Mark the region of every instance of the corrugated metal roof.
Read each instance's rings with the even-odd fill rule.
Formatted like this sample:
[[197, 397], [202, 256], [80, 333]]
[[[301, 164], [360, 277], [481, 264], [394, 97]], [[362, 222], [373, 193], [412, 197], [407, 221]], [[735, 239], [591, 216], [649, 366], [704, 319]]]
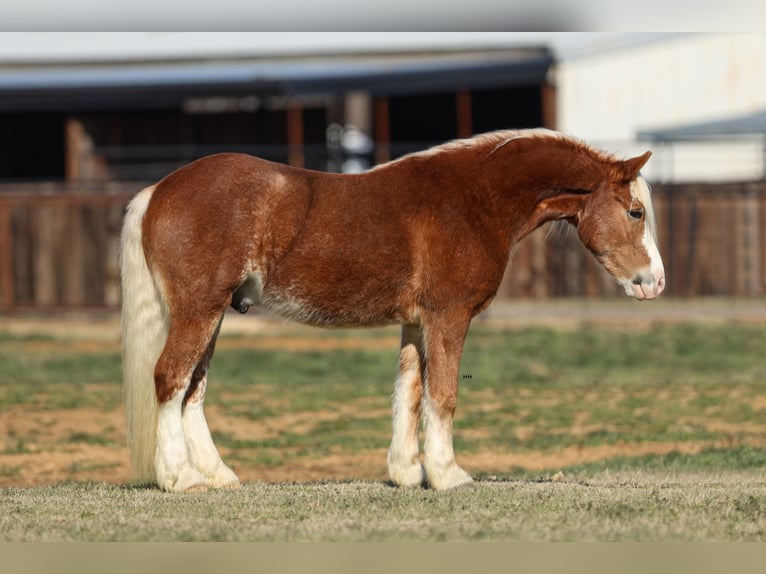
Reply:
[[157, 63], [62, 66], [33, 66], [0, 68], [0, 110], [56, 110], [172, 106], [189, 97], [237, 94], [273, 94], [294, 95], [363, 90], [384, 94], [392, 94], [449, 90], [460, 87], [473, 88], [533, 84], [543, 81], [554, 58], [546, 47], [511, 50], [391, 55], [393, 54], [290, 59], [274, 59]]

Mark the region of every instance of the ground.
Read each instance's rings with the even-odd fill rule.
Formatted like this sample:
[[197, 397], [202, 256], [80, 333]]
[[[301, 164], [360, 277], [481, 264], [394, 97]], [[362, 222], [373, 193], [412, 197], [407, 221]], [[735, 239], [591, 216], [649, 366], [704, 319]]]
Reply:
[[[108, 409], [89, 407], [39, 409], [29, 405], [11, 405], [0, 412], [0, 426], [6, 441], [0, 455], [0, 486], [32, 486], [71, 480], [124, 483], [130, 476], [122, 406]], [[650, 303], [612, 302], [562, 302], [497, 304], [476, 322], [520, 325], [544, 325], [572, 329], [585, 322], [627, 325], [638, 329], [664, 321], [711, 321], [766, 322], [766, 301], [718, 300], [688, 302], [670, 301]], [[713, 441], [667, 441], [568, 446], [551, 452], [498, 452], [494, 450], [458, 453], [460, 463], [473, 473], [489, 474], [513, 467], [538, 470], [553, 476], [558, 468], [615, 457], [677, 452], [690, 455], [706, 448], [731, 446]], [[32, 339], [15, 339], [10, 343], [27, 353], [54, 348], [59, 352], [112, 351], [119, 349], [119, 320], [115, 314], [43, 318], [37, 315], [0, 318], [0, 332]], [[219, 405], [211, 404], [205, 409], [212, 430], [227, 435], [229, 441], [267, 439], [285, 430], [310, 433], [317, 423], [357, 417], [388, 416], [388, 397], [355, 399], [341, 406], [310, 412], [284, 410], [279, 401], [269, 404], [269, 397], [252, 395], [264, 408], [282, 412], [265, 420], [235, 416]], [[287, 458], [278, 465], [232, 464], [243, 481], [277, 482], [346, 479], [386, 480], [386, 447], [352, 452], [328, 452], [319, 456]], [[397, 347], [397, 337], [368, 339], [354, 338], [319, 340], [315, 337], [289, 336], [263, 337], [264, 331], [279, 333], [285, 326], [272, 318], [231, 315], [225, 320], [220, 349], [249, 344], [246, 335], [259, 333], [259, 348], [310, 350], [337, 348]], [[749, 446], [766, 447], [766, 428], [735, 429], [749, 437]], [[589, 432], [586, 419], [567, 428], [573, 434]], [[731, 423], [711, 418], [703, 423], [709, 431]], [[106, 384], [87, 384], [89, 392], [107, 391]], [[231, 453], [225, 445], [221, 450], [225, 461]], [[540, 395], [529, 400], [546, 401], [546, 396]], [[753, 404], [754, 409], [765, 409], [766, 404]], [[516, 432], [524, 434], [525, 429], [520, 426]], [[44, 340], [33, 336], [46, 335]]]

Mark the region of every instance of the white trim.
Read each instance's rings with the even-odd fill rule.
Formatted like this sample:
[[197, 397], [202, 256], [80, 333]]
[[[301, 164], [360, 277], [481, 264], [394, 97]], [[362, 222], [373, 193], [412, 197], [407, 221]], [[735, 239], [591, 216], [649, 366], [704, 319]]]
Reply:
[[190, 464], [187, 451], [182, 416], [182, 404], [184, 392], [179, 391], [174, 397], [159, 407], [157, 423], [157, 447], [155, 459], [157, 482], [160, 488], [167, 491], [178, 492], [204, 487], [206, 478]]
[[471, 476], [456, 464], [453, 445], [452, 416], [440, 417], [432, 405], [426, 384], [426, 392], [424, 398], [423, 415], [425, 426], [424, 457], [424, 464], [429, 484], [436, 490], [446, 490], [473, 482]]
[[417, 327], [403, 326], [403, 342], [400, 353], [400, 372], [395, 383], [392, 404], [392, 438], [387, 457], [389, 476], [396, 485], [414, 487], [425, 483], [426, 475], [420, 461], [418, 431], [418, 420], [419, 412], [413, 412], [413, 386], [420, 383], [420, 358], [416, 344], [408, 336]]
[[239, 480], [235, 473], [227, 466], [223, 462], [218, 451], [213, 442], [204, 414], [202, 401], [189, 401], [184, 408], [182, 418], [185, 443], [191, 464], [204, 475], [206, 485], [213, 488], [229, 487], [230, 488], [239, 486]]

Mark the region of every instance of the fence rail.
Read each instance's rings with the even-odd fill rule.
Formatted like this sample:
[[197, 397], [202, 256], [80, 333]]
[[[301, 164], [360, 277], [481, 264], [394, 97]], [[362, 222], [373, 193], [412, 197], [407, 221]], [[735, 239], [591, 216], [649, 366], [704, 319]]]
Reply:
[[26, 184], [18, 191], [0, 191], [0, 309], [4, 312], [29, 309], [115, 308], [119, 306], [118, 262], [119, 234], [125, 205], [141, 185], [126, 186], [111, 184], [102, 192], [86, 191], [60, 186]]
[[[110, 183], [97, 190], [42, 184], [0, 188], [0, 311], [99, 308], [116, 309], [120, 304], [118, 269], [119, 232], [126, 203], [144, 184]], [[658, 223], [660, 248], [667, 270], [668, 294], [681, 297], [715, 295], [738, 296], [763, 296], [766, 291], [766, 182], [755, 183], [656, 185], [652, 191]], [[581, 245], [573, 228], [560, 225], [544, 225], [517, 247], [497, 296], [526, 298], [619, 296], [622, 290]]]

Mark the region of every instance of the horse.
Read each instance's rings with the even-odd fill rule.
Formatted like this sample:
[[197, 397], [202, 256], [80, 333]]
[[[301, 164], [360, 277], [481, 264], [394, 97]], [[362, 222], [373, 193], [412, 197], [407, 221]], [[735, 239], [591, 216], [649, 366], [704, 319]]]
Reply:
[[[223, 153], [198, 159], [139, 192], [128, 204], [121, 235], [122, 344], [124, 393], [131, 460], [136, 478], [150, 481], [170, 492], [240, 487], [237, 475], [224, 463], [212, 439], [203, 410], [209, 367], [225, 311], [230, 305], [244, 314], [253, 304], [296, 322], [323, 327], [364, 327], [400, 324], [399, 370], [392, 399], [392, 437], [387, 458], [388, 474], [394, 485], [445, 490], [472, 482], [471, 476], [456, 463], [451, 428], [457, 403], [459, 363], [470, 321], [493, 301], [515, 245], [546, 221], [565, 221], [574, 226], [581, 241], [633, 298], [650, 300], [662, 293], [666, 276], [656, 242], [656, 228], [649, 187], [640, 173], [652, 152], [622, 160], [569, 135], [542, 129], [497, 131], [457, 140], [399, 158], [358, 174], [332, 174], [279, 164], [243, 154]], [[423, 457], [419, 449], [419, 420], [424, 426]]]

